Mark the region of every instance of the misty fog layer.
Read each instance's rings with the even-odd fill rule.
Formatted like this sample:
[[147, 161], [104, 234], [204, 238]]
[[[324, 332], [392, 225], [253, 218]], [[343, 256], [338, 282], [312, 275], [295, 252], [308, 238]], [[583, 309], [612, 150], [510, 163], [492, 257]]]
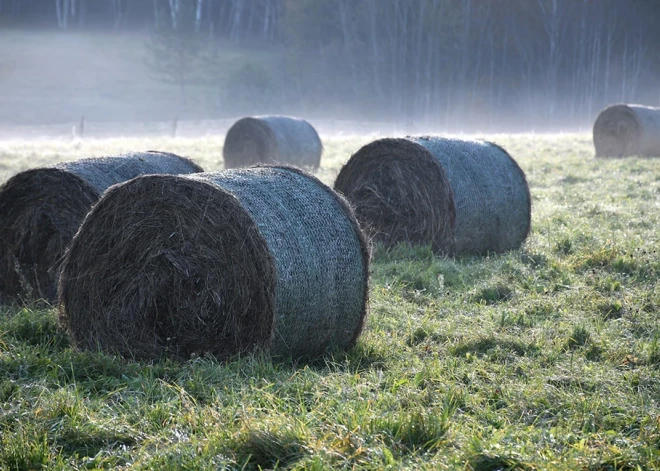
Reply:
[[230, 120], [246, 114], [297, 114], [312, 119], [364, 122], [415, 132], [434, 130], [478, 132], [493, 131], [590, 128], [598, 112], [608, 104], [623, 102], [660, 105], [660, 84], [655, 79], [658, 75], [660, 2], [648, 0], [240, 0], [114, 0], [103, 2], [88, 0], [11, 0], [0, 2], [0, 127], [62, 124], [79, 126], [82, 115], [90, 128], [101, 122], [132, 122], [216, 119]]

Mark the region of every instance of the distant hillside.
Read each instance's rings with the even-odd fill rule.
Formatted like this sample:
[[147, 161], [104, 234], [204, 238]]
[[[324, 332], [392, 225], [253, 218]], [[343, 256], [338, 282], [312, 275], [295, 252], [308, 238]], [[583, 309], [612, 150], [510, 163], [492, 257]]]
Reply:
[[244, 107], [239, 97], [228, 88], [242, 81], [244, 75], [252, 70], [268, 75], [279, 61], [276, 51], [260, 52], [247, 48], [240, 49], [230, 44], [220, 43], [216, 56], [215, 75], [209, 83], [191, 85], [187, 88], [186, 103], [182, 106], [178, 86], [151, 79], [145, 61], [149, 54], [145, 45], [149, 37], [146, 33], [123, 32], [119, 33], [106, 32], [90, 33], [71, 31], [4, 31], [0, 34], [0, 125], [32, 125], [78, 121], [81, 115], [92, 121], [140, 121], [172, 119], [176, 115], [185, 119], [220, 118], [243, 112], [261, 112], [248, 103]]

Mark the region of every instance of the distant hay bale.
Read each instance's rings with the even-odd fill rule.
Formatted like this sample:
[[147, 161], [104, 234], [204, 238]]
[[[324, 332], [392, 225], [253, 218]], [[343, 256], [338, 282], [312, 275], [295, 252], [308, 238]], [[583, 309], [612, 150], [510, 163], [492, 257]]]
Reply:
[[286, 164], [306, 168], [315, 169], [319, 167], [323, 148], [319, 135], [311, 124], [305, 120], [282, 116], [264, 116], [260, 117], [246, 117], [239, 120], [228, 130], [225, 140], [223, 151], [225, 168], [248, 167], [257, 164]]
[[143, 176], [110, 189], [88, 215], [66, 254], [61, 277], [59, 296], [60, 319], [79, 347], [118, 353], [127, 357], [148, 359], [169, 355], [180, 359], [209, 353], [219, 358], [257, 349], [269, 351], [276, 356], [307, 357], [332, 349], [350, 347], [360, 334], [366, 310], [369, 255], [365, 239], [349, 206], [342, 197], [315, 178], [296, 169], [284, 167], [257, 167], [187, 176]]
[[593, 138], [597, 157], [656, 156], [660, 156], [660, 108], [649, 107], [640, 105], [633, 105], [619, 104], [607, 107], [598, 115], [593, 128]]
[[117, 156], [84, 159], [76, 161], [61, 163], [48, 167], [32, 169], [16, 174], [0, 187], [0, 300], [28, 300], [43, 299], [53, 303], [56, 299], [58, 264], [66, 248], [87, 213], [105, 189], [112, 185], [146, 173], [190, 173], [203, 171], [200, 167], [188, 160], [173, 154], [151, 151]]
[[341, 170], [335, 182], [335, 189], [345, 195], [355, 208], [358, 219], [371, 237], [389, 247], [403, 241], [413, 244], [430, 244], [436, 252], [451, 254], [484, 254], [490, 252], [502, 252], [518, 248], [529, 234], [531, 219], [531, 200], [524, 172], [504, 149], [492, 143], [432, 137], [411, 137], [403, 139], [380, 139], [364, 146], [353, 155]]

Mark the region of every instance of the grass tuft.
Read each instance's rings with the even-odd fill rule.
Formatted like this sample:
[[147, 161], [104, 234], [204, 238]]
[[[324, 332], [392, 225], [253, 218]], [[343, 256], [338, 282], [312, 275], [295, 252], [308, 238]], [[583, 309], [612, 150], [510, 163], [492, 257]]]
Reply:
[[22, 429], [11, 433], [4, 433], [0, 434], [0, 467], [4, 469], [9, 469], [19, 471], [30, 471], [38, 469], [45, 469], [50, 462], [50, 450], [46, 433], [38, 434], [27, 433]]
[[592, 340], [591, 333], [587, 327], [583, 325], [576, 325], [573, 329], [566, 341], [564, 345], [564, 348], [569, 351], [583, 348], [590, 344]]
[[285, 468], [306, 456], [310, 454], [307, 443], [307, 432], [301, 423], [281, 423], [271, 424], [257, 428], [247, 428], [239, 433], [230, 446], [237, 464], [243, 469], [262, 469]]
[[486, 287], [478, 291], [474, 298], [475, 302], [486, 304], [494, 304], [506, 301], [512, 298], [514, 292], [509, 286], [502, 284], [498, 284]]
[[51, 351], [61, 351], [69, 346], [69, 338], [59, 325], [54, 310], [49, 309], [40, 311], [29, 308], [24, 308], [13, 312], [9, 312], [8, 319], [5, 323], [4, 330], [4, 335], [8, 339], [12, 339], [26, 344], [32, 346], [38, 346], [46, 348]]
[[468, 465], [468, 469], [471, 471], [533, 471], [538, 469], [532, 465], [523, 462], [519, 459], [511, 456], [483, 453], [479, 453], [470, 458]]
[[442, 442], [449, 428], [451, 416], [453, 412], [451, 409], [443, 409], [443, 413], [439, 415], [430, 414], [423, 411], [400, 411], [395, 414], [389, 414], [372, 419], [367, 432], [373, 437], [379, 437], [385, 446], [396, 456], [418, 452], [431, 451], [438, 448]]

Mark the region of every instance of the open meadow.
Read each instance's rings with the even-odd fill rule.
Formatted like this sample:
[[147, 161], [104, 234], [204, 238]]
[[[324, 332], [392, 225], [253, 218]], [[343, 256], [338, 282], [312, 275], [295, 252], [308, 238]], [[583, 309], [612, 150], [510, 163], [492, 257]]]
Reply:
[[[598, 470], [660, 470], [660, 158], [595, 159], [591, 134], [468, 135], [485, 138], [504, 146], [525, 171], [532, 196], [532, 231], [523, 248], [498, 256], [449, 258], [434, 256], [428, 247], [374, 248], [370, 294], [370, 315], [355, 349], [305, 363], [247, 356], [222, 363], [206, 356], [181, 363], [165, 360], [152, 363], [130, 361], [104, 354], [77, 351], [59, 326], [55, 308], [0, 307], [0, 469], [24, 470], [105, 469], [405, 469], [522, 470], [567, 469]], [[191, 139], [169, 138], [0, 142], [0, 182], [22, 170], [59, 161], [150, 149], [170, 151], [190, 158], [209, 171], [222, 169], [222, 136]], [[325, 149], [318, 177], [330, 186], [350, 155], [373, 138], [322, 136]]]

